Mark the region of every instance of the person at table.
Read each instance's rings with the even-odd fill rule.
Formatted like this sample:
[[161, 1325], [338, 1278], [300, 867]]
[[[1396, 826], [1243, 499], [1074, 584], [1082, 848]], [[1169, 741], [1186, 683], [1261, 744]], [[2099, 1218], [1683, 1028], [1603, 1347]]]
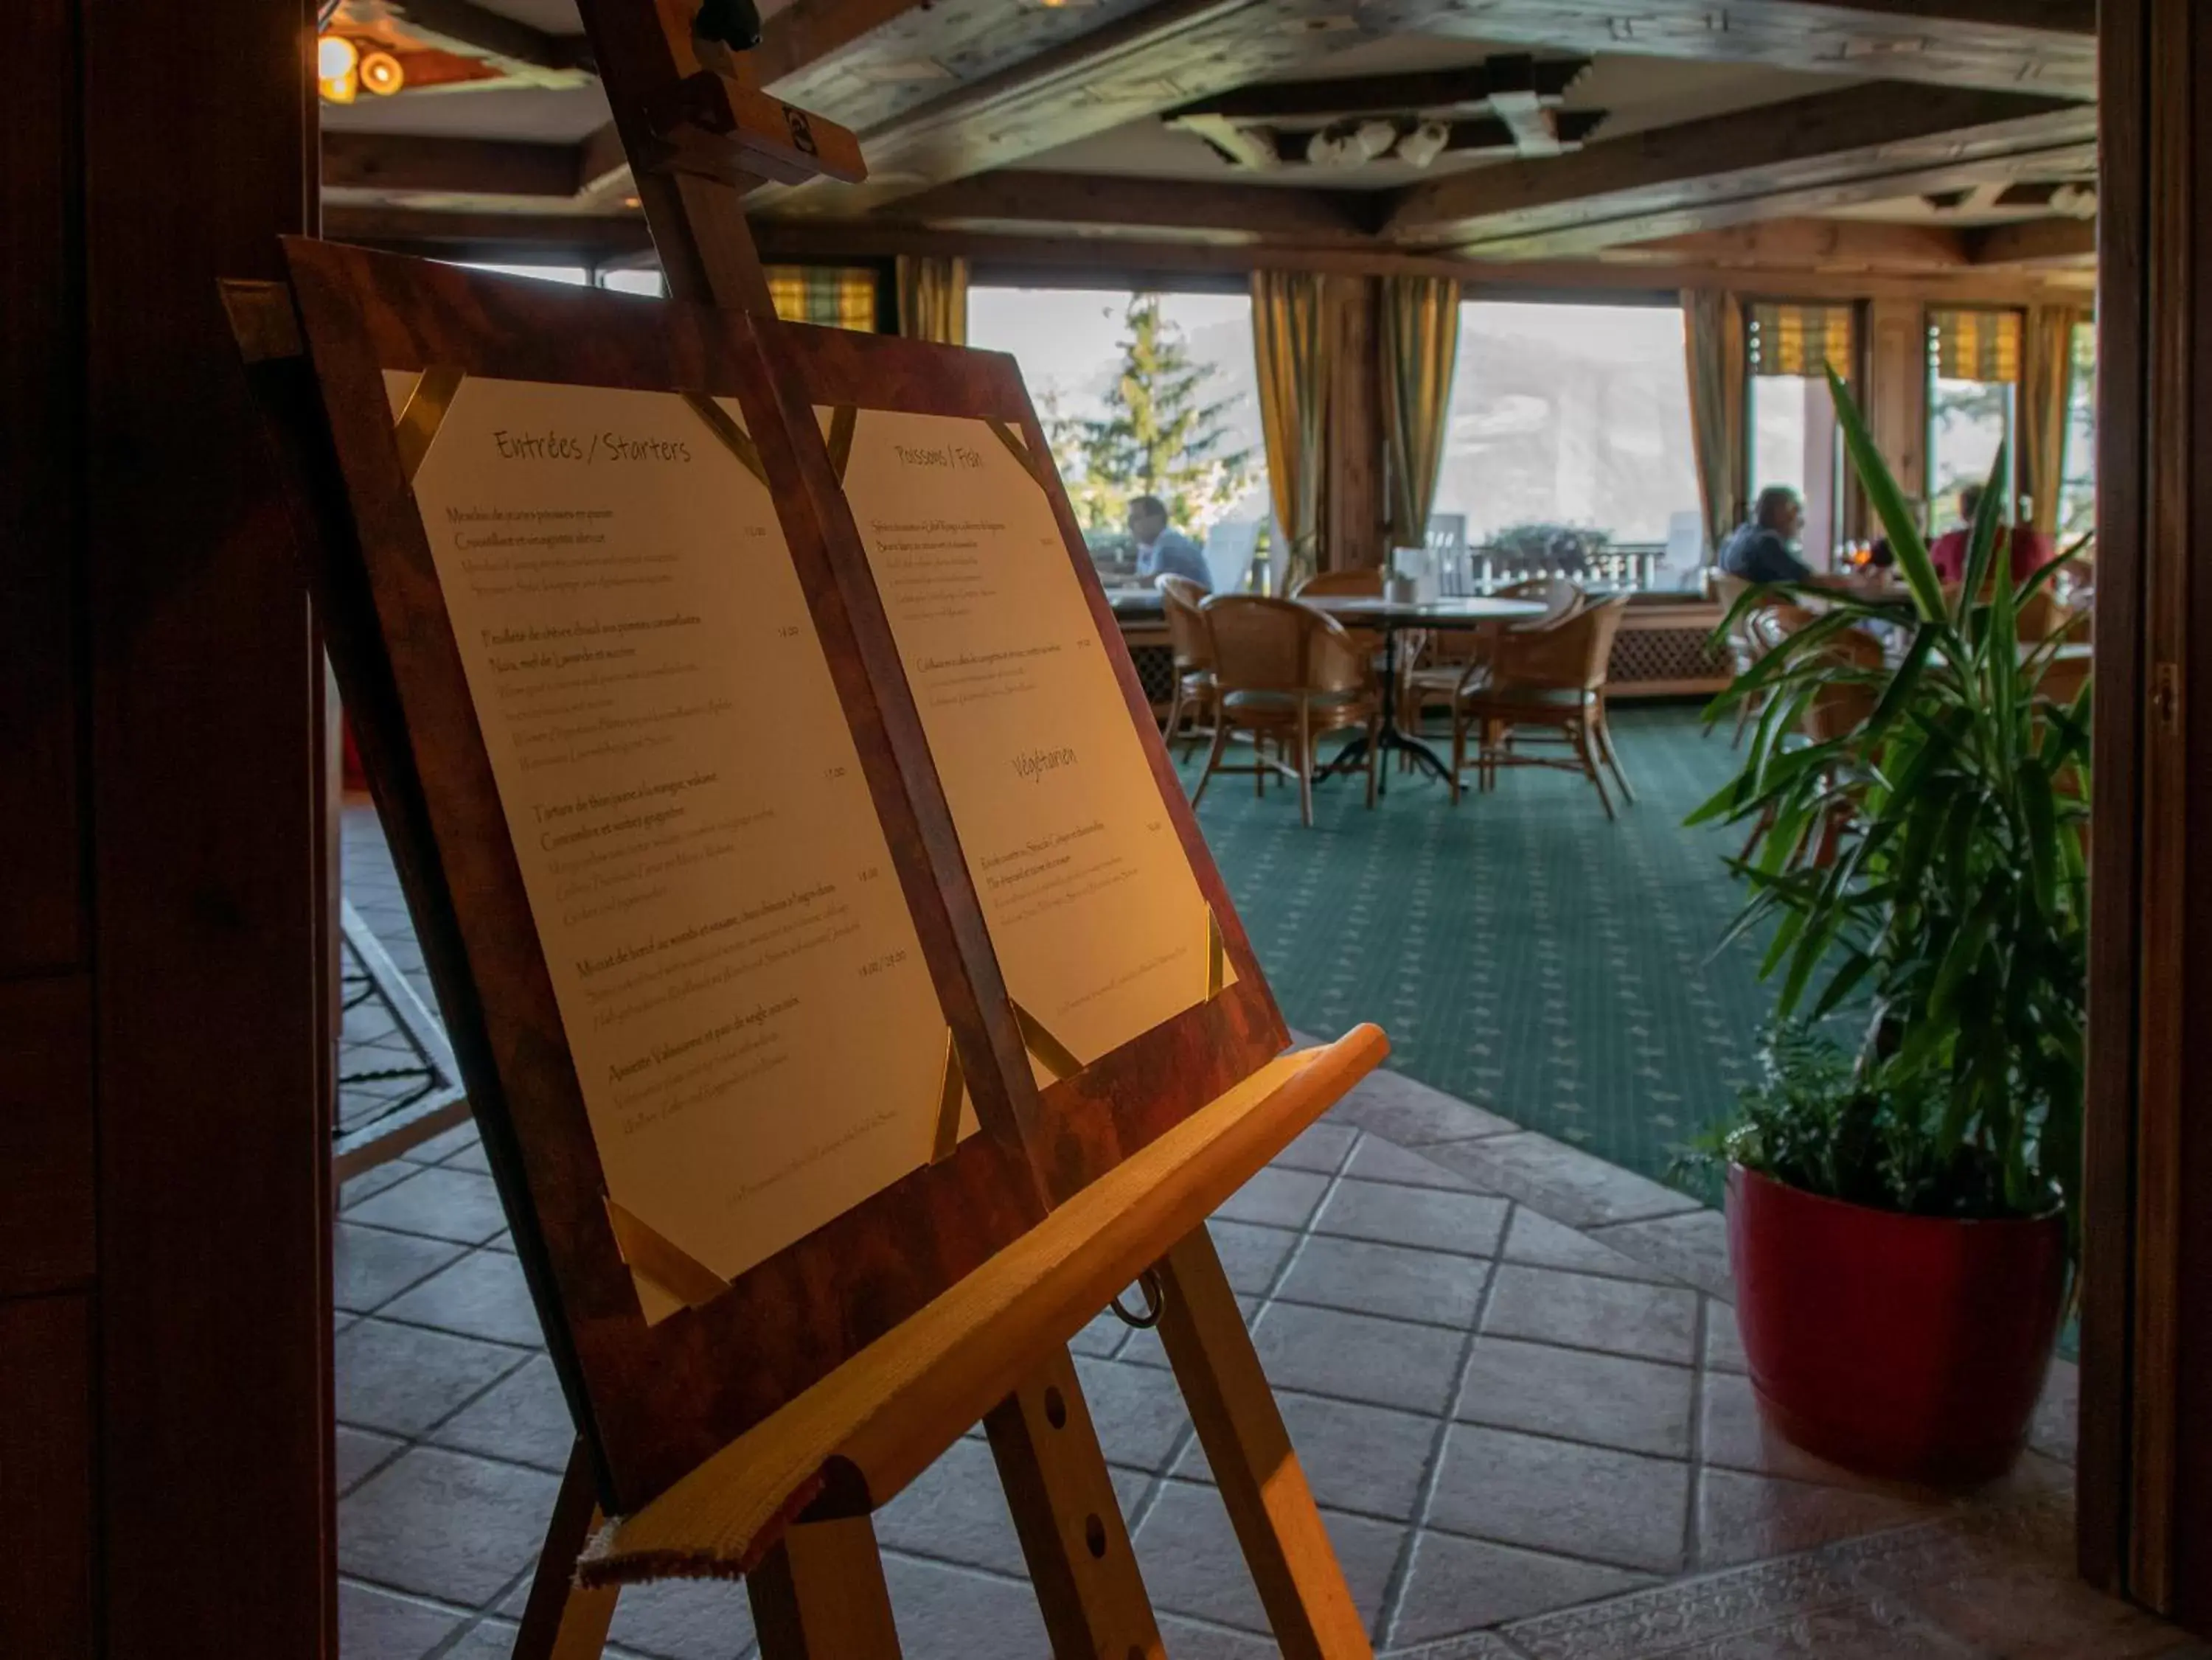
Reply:
[[1806, 565], [1795, 548], [1804, 519], [1802, 503], [1796, 491], [1788, 486], [1770, 486], [1759, 493], [1751, 519], [1730, 536], [1721, 550], [1719, 563], [1722, 573], [1753, 584], [1790, 582], [1814, 587], [1843, 588], [1850, 585], [1845, 579], [1817, 573]]
[[[1985, 490], [1980, 483], [1968, 483], [1959, 491], [1960, 524], [1937, 538], [1929, 551], [1941, 582], [1947, 585], [1963, 583], [1973, 525]], [[2054, 538], [2029, 526], [2000, 526], [1997, 533], [2001, 545], [2008, 546], [2012, 579], [2017, 584], [2057, 556]]]
[[1159, 498], [1143, 494], [1130, 501], [1126, 522], [1137, 551], [1137, 573], [1141, 579], [1169, 575], [1185, 577], [1210, 592], [1211, 575], [1200, 549], [1194, 542], [1170, 526], [1168, 511]]

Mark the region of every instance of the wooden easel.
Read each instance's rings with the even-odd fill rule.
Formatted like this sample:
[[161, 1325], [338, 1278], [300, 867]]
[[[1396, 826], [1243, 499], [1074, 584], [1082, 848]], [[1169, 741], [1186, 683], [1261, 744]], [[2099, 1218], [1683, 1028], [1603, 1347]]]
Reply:
[[[1164, 1652], [1066, 1342], [1127, 1285], [1146, 1281], [1166, 1350], [1281, 1650], [1296, 1660], [1350, 1660], [1372, 1653], [1204, 1221], [1382, 1057], [1382, 1034], [1364, 1027], [1330, 1047], [1275, 1058], [1285, 1029], [1156, 734], [1142, 740], [1164, 823], [1198, 881], [1208, 963], [1202, 1001], [1083, 1064], [1012, 1003], [842, 488], [859, 406], [985, 421], [1018, 459], [1046, 451], [1032, 408], [1005, 360], [897, 340], [864, 340], [780, 325], [738, 205], [746, 178], [860, 171], [851, 136], [758, 94], [721, 44], [693, 38], [698, 0], [583, 0], [583, 14], [674, 293], [721, 312], [660, 317], [650, 307], [307, 242], [289, 247], [292, 283], [229, 286], [225, 295], [297, 510], [334, 658], [523, 1262], [580, 1431], [529, 1600], [517, 1654], [571, 1660], [602, 1651], [621, 1585], [662, 1577], [744, 1577], [769, 1660], [872, 1660], [899, 1652], [870, 1518], [978, 1421], [986, 1427], [1054, 1651], [1064, 1660], [1142, 1660]], [[881, 822], [949, 1029], [940, 1124], [966, 1091], [985, 1130], [750, 1270], [708, 1287], [659, 1325], [645, 1321], [411, 482], [458, 388], [469, 375], [677, 394], [714, 428], [714, 398], [735, 399], [752, 428], [721, 439], [770, 492]], [[1149, 734], [1145, 700], [1051, 470], [1028, 461], [1131, 721]], [[387, 405], [392, 373], [415, 376], [402, 410]]]
[[[867, 1456], [842, 1439], [808, 1447], [819, 1464], [863, 1459], [860, 1489], [874, 1506], [886, 1501], [981, 1417], [1058, 1660], [1138, 1660], [1165, 1652], [1066, 1340], [1121, 1288], [1149, 1269], [1161, 1300], [1158, 1329], [1279, 1645], [1291, 1660], [1350, 1660], [1372, 1652], [1203, 1218], [1379, 1058], [1382, 1045], [1373, 1032], [1289, 1073], [1300, 1086], [1215, 1104], [1243, 1135], [1176, 1167], [1162, 1142], [1127, 1164], [1064, 1207], [991, 1266], [1025, 1290], [1054, 1269], [1086, 1288], [1023, 1318], [1000, 1308], [987, 1318], [934, 1304], [878, 1346], [950, 1344], [961, 1358], [918, 1378], [902, 1375], [899, 1354], [858, 1356], [814, 1392], [852, 1391], [889, 1421]], [[856, 179], [859, 149], [848, 133], [757, 93], [740, 57], [693, 34], [694, 0], [579, 0], [672, 294], [773, 320], [769, 288], [741, 208], [753, 173], [793, 182], [822, 171]], [[866, 1512], [818, 1520], [807, 1512], [775, 1538], [726, 1536], [709, 1570], [724, 1572], [757, 1555], [745, 1576], [763, 1655], [773, 1660], [856, 1660], [899, 1652], [872, 1529]], [[681, 1486], [608, 1536], [605, 1560], [585, 1569], [590, 1589], [570, 1583], [599, 1518], [580, 1445], [563, 1481], [516, 1648], [517, 1660], [571, 1660], [600, 1652], [613, 1615], [625, 1548], [650, 1559], [654, 1507], [666, 1507], [679, 1538], [695, 1519]], [[1094, 1224], [1164, 1184], [1184, 1196], [1164, 1227], [1107, 1242]], [[700, 1474], [708, 1483], [740, 1487], [785, 1427], [773, 1418]], [[688, 107], [729, 131], [720, 146], [672, 113]], [[1257, 1158], [1224, 1163], [1230, 1144]], [[915, 1396], [950, 1396], [922, 1411]], [[1018, 1379], [994, 1399], [998, 1377]]]

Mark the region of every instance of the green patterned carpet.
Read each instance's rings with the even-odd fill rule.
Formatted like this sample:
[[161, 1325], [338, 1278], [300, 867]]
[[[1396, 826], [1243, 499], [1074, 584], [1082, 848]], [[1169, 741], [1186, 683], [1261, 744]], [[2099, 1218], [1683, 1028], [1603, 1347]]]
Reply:
[[1370, 1019], [1389, 1033], [1396, 1067], [1427, 1083], [1662, 1180], [1683, 1139], [1726, 1112], [1751, 1070], [1758, 1033], [1771, 1005], [1747, 942], [1713, 956], [1741, 893], [1721, 862], [1741, 832], [1685, 829], [1680, 821], [1733, 771], [1726, 730], [1706, 734], [1694, 706], [1626, 707], [1613, 715], [1620, 759], [1641, 798], [1609, 824], [1588, 785], [1572, 775], [1529, 769], [1504, 772], [1495, 792], [1449, 805], [1441, 783], [1392, 772], [1387, 797], [1370, 814], [1356, 777], [1332, 781], [1317, 791], [1316, 827], [1301, 827], [1293, 791], [1273, 787], [1255, 801], [1249, 777], [1216, 779], [1198, 815], [1287, 1019], [1295, 1027], [1328, 1037]]

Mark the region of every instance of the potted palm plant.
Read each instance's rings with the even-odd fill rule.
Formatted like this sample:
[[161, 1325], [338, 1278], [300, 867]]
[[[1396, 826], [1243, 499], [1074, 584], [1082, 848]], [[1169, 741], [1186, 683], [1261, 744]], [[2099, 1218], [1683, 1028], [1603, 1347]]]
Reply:
[[[1715, 717], [1751, 700], [1760, 712], [1742, 771], [1691, 819], [1754, 826], [1738, 868], [1750, 891], [1735, 931], [1769, 930], [1761, 972], [1778, 982], [1778, 1031], [1765, 1081], [1702, 1151], [1726, 1170], [1728, 1224], [1742, 1340], [1762, 1410], [1784, 1436], [1820, 1456], [1873, 1473], [1941, 1481], [1990, 1478], [2017, 1457], [2045, 1375], [2078, 1238], [2087, 916], [2089, 688], [2063, 689], [2058, 642], [2022, 642], [2017, 618], [2057, 565], [2015, 580], [2002, 548], [2002, 456], [1972, 529], [1964, 582], [1946, 592], [1915, 519], [1848, 391], [1831, 373], [1832, 391], [1850, 457], [1893, 548], [1900, 591], [1804, 593], [1807, 610], [1714, 705]], [[1855, 712], [1846, 730], [1805, 717], [1841, 689]], [[1730, 625], [1775, 595], [1742, 597]], [[1867, 651], [1866, 635], [1888, 636], [1887, 652]]]

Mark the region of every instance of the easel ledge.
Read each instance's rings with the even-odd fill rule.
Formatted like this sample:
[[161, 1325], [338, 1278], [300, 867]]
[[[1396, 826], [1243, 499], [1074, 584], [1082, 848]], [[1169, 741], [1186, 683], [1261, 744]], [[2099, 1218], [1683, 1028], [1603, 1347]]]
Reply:
[[793, 1521], [864, 1514], [893, 1498], [1141, 1273], [1168, 1257], [1218, 1207], [1383, 1059], [1389, 1047], [1379, 1027], [1364, 1024], [1333, 1044], [1285, 1055], [1213, 1101], [1063, 1205], [1007, 1249], [631, 1516], [608, 1523], [580, 1558], [576, 1578], [585, 1587], [611, 1587], [667, 1577], [741, 1577], [754, 1569]]

